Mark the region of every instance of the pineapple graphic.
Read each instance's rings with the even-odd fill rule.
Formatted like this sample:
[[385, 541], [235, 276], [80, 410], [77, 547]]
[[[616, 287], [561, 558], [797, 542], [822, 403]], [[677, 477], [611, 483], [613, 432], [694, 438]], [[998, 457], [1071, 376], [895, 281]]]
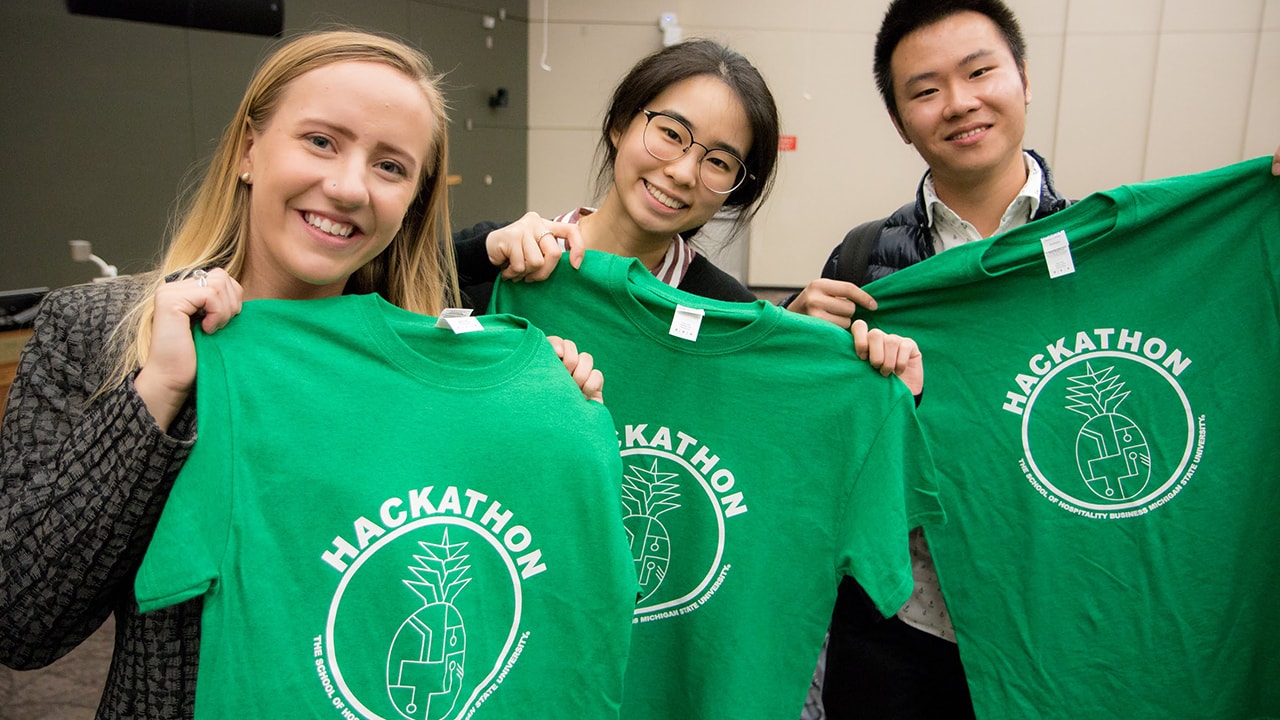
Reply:
[[1140, 494], [1150, 479], [1150, 448], [1143, 432], [1129, 417], [1115, 412], [1129, 395], [1113, 366], [1095, 370], [1087, 361], [1084, 374], [1069, 377], [1070, 384], [1066, 390], [1067, 410], [1083, 415], [1088, 419], [1076, 435], [1076, 458], [1080, 474], [1089, 489], [1099, 497], [1111, 501], [1126, 501]]
[[680, 507], [675, 501], [679, 496], [676, 483], [670, 481], [678, 475], [674, 473], [659, 472], [656, 458], [649, 469], [629, 465], [622, 484], [623, 504], [628, 513], [623, 522], [630, 544], [641, 589], [640, 600], [646, 599], [657, 590], [666, 575], [670, 562], [670, 539], [667, 529], [658, 518], [661, 514]]
[[387, 685], [392, 703], [404, 718], [411, 720], [435, 720], [445, 717], [453, 709], [461, 689], [466, 650], [466, 634], [463, 618], [453, 603], [459, 593], [471, 580], [465, 576], [470, 567], [466, 562], [470, 555], [463, 554], [467, 542], [450, 543], [447, 527], [439, 543], [419, 542], [424, 555], [413, 555], [418, 564], [407, 567], [417, 579], [402, 580], [425, 604], [402, 623], [393, 638], [387, 659]]

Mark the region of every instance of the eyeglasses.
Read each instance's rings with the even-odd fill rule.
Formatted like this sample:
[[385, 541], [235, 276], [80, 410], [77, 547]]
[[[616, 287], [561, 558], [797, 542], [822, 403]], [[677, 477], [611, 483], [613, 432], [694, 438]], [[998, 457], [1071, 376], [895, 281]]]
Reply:
[[683, 121], [661, 112], [642, 110], [647, 120], [642, 139], [646, 149], [655, 159], [666, 162], [678, 160], [696, 144], [705, 151], [699, 163], [699, 176], [703, 186], [717, 194], [729, 194], [738, 188], [748, 177], [755, 178], [746, 171], [745, 162], [736, 154], [727, 150], [710, 148], [694, 141], [692, 131]]

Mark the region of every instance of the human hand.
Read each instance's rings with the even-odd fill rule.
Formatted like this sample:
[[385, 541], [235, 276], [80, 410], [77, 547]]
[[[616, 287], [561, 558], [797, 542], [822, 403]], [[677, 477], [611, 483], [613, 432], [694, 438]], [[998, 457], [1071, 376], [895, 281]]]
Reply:
[[876, 309], [876, 300], [855, 284], [828, 278], [819, 278], [809, 283], [786, 308], [790, 310], [833, 323], [843, 329], [849, 328], [857, 308], [861, 307], [871, 310]]
[[1273, 176], [1280, 176], [1280, 147], [1278, 147], [1273, 158], [1271, 169]]
[[555, 222], [544, 219], [535, 212], [529, 212], [515, 222], [491, 232], [486, 238], [485, 245], [489, 260], [495, 266], [502, 267], [501, 277], [515, 281], [544, 281], [556, 267], [563, 252], [559, 240], [564, 239], [564, 245], [569, 251], [571, 264], [575, 269], [580, 267], [585, 247], [576, 224]]
[[574, 342], [555, 336], [548, 336], [549, 341], [582, 392], [586, 400], [604, 403], [602, 393], [604, 381], [602, 373], [593, 367], [593, 358], [589, 353], [579, 352]]
[[883, 376], [897, 375], [911, 391], [914, 396], [922, 394], [924, 378], [922, 355], [915, 341], [909, 338], [884, 332], [878, 329], [869, 330], [867, 324], [863, 319], [854, 320], [850, 329], [854, 339], [855, 351], [859, 358], [866, 361]]
[[241, 311], [242, 291], [240, 284], [219, 267], [207, 272], [198, 269], [189, 278], [164, 284], [155, 293], [148, 357], [134, 379], [134, 386], [160, 428], [166, 431], [190, 393], [196, 374], [196, 360], [192, 327], [193, 319], [202, 312], [198, 322], [206, 333], [212, 333], [221, 328]]

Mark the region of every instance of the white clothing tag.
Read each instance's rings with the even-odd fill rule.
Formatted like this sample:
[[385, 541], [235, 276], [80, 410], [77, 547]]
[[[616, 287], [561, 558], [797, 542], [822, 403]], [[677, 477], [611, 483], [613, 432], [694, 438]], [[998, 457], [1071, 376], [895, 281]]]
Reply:
[[469, 316], [462, 316], [460, 317], [452, 317], [445, 319], [449, 327], [457, 334], [479, 331], [484, 329], [478, 318]]
[[669, 331], [670, 335], [691, 341], [696, 341], [704, 314], [704, 310], [677, 305]]
[[450, 318], [470, 316], [473, 311], [469, 308], [460, 308], [451, 307], [445, 308], [441, 311], [435, 327], [442, 328], [449, 326], [447, 320]]
[[484, 330], [477, 318], [471, 316], [472, 310], [464, 308], [446, 308], [441, 311], [436, 324], [437, 328], [449, 327], [457, 334]]
[[1065, 231], [1059, 231], [1041, 239], [1042, 247], [1050, 278], [1054, 278], [1073, 273], [1075, 269], [1070, 249], [1069, 241]]

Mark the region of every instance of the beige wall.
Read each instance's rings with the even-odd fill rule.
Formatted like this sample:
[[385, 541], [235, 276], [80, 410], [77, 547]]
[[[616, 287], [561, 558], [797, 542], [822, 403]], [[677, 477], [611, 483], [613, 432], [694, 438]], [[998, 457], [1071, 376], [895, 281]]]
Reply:
[[[603, 107], [615, 83], [636, 59], [662, 45], [656, 20], [663, 11], [677, 12], [685, 37], [711, 37], [738, 49], [760, 68], [779, 102], [785, 134], [798, 136], [797, 151], [782, 153], [777, 188], [750, 229], [748, 279], [755, 286], [800, 286], [816, 274], [830, 249], [851, 225], [886, 214], [911, 198], [924, 164], [894, 133], [871, 81], [871, 46], [886, 0], [544, 0], [529, 0], [529, 204], [541, 213], [554, 214], [592, 199], [589, 180]], [[1050, 159], [1061, 191], [1073, 197], [1128, 182], [1203, 170], [1274, 151], [1280, 140], [1280, 0], [1010, 0], [1027, 36], [1032, 92], [1027, 143]], [[542, 69], [544, 16], [547, 36], [546, 71]]]

